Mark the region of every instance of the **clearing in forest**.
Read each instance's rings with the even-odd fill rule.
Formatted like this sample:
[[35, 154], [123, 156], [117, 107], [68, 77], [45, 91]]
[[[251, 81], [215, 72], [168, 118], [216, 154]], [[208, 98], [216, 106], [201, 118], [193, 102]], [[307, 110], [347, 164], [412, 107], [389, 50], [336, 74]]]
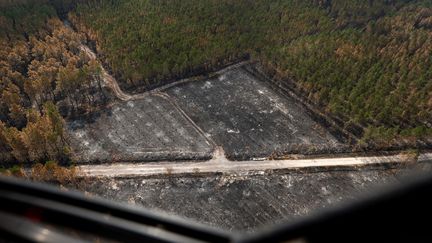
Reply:
[[[182, 81], [154, 92], [149, 92], [128, 101], [117, 101], [111, 106], [98, 113], [84, 119], [69, 122], [68, 127], [77, 161], [86, 162], [117, 162], [150, 161], [207, 160], [211, 158], [215, 146], [222, 146], [228, 159], [245, 160], [288, 154], [334, 153], [343, 150], [346, 146], [322, 126], [312, 118], [312, 114], [294, 99], [287, 95], [282, 96], [256, 77], [245, 71], [241, 65], [236, 65], [219, 72], [212, 78], [198, 80]], [[110, 82], [116, 82], [114, 78]]]

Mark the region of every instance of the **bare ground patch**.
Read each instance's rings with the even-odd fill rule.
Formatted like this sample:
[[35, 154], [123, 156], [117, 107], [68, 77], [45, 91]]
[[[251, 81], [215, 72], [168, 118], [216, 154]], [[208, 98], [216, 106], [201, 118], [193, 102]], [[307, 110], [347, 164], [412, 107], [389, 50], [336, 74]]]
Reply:
[[203, 135], [199, 133], [171, 103], [163, 97], [150, 95], [142, 99], [116, 103], [112, 107], [102, 110], [99, 114], [95, 114], [90, 118], [68, 122], [67, 126], [75, 156], [75, 160], [81, 163], [95, 162], [142, 161], [155, 161], [166, 160], [170, 161], [183, 160], [210, 160], [213, 148]]
[[253, 231], [263, 226], [283, 221], [293, 220], [299, 217], [314, 213], [323, 208], [329, 207], [339, 203], [357, 199], [363, 194], [369, 192], [378, 186], [386, 184], [404, 184], [403, 177], [415, 172], [431, 173], [432, 169], [432, 164], [428, 162], [409, 165], [395, 164], [382, 166], [300, 170], [282, 171], [277, 173], [263, 172], [240, 174], [213, 174], [198, 176], [193, 174], [177, 176], [168, 174], [152, 178], [104, 178], [99, 180], [95, 179], [83, 185], [80, 189], [102, 197], [123, 202], [127, 202], [150, 209], [193, 219], [199, 222], [228, 230], [239, 231]]
[[217, 77], [178, 85], [165, 90], [200, 128], [210, 136], [218, 145], [223, 147], [228, 158], [236, 160], [242, 160], [294, 153], [306, 154], [331, 153], [345, 151], [347, 146], [317, 122], [313, 120], [306, 110], [290, 96], [282, 96], [276, 92], [265, 83], [261, 81], [241, 68], [235, 68], [222, 73]]

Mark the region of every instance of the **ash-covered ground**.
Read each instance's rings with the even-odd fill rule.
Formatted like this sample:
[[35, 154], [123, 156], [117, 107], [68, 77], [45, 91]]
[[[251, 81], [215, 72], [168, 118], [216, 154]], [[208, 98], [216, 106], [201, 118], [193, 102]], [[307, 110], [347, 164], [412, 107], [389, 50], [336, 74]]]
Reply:
[[183, 84], [172, 87], [166, 91], [202, 130], [207, 133], [220, 147], [222, 145], [228, 159], [243, 160], [254, 158], [268, 157], [274, 154], [281, 154], [298, 153], [302, 154], [315, 153], [328, 153], [337, 151], [343, 145], [324, 128], [312, 119], [303, 107], [290, 96], [282, 96], [273, 90], [264, 82], [251, 75], [240, 67], [224, 72], [216, 78]]
[[171, 176], [167, 175], [153, 178], [100, 179], [85, 183], [78, 189], [113, 200], [135, 204], [150, 209], [184, 217], [209, 225], [233, 231], [253, 231], [260, 227], [298, 218], [339, 203], [352, 200], [378, 186], [389, 184], [398, 184], [403, 183], [402, 177], [414, 171], [432, 173], [432, 161], [405, 166], [400, 165], [372, 166], [357, 168], [328, 168], [301, 170], [282, 171], [271, 173], [258, 173], [239, 175], [227, 174]]
[[213, 148], [203, 135], [199, 133], [185, 117], [165, 98], [158, 96], [152, 95], [143, 99], [118, 103], [89, 118], [69, 122], [67, 126], [76, 158], [79, 163], [96, 162], [139, 161], [180, 160], [206, 160], [211, 158]]
[[[233, 67], [220, 72], [218, 77], [175, 84], [154, 94], [142, 94], [135, 98], [117, 90], [121, 98], [131, 98], [131, 101], [115, 101], [112, 106], [92, 115], [91, 120], [87, 117], [79, 120], [69, 121], [67, 126], [71, 139], [72, 147], [76, 156], [75, 160], [81, 163], [109, 162], [201, 160], [210, 159], [215, 145], [222, 146], [228, 159], [237, 160], [245, 160], [291, 154], [326, 154], [344, 151], [348, 147], [312, 118], [305, 108], [289, 95], [282, 95], [271, 88], [266, 82], [262, 81], [239, 66]], [[109, 82], [116, 82], [113, 78]], [[117, 87], [115, 83], [110, 86]]]

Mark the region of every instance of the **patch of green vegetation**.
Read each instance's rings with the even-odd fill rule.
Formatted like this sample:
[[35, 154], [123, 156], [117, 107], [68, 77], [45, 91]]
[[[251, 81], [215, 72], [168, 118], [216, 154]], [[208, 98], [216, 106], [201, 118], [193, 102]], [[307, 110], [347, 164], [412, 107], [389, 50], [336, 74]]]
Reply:
[[46, 33], [46, 23], [48, 19], [57, 16], [55, 9], [51, 5], [33, 1], [29, 3], [21, 2], [2, 7], [0, 5], [0, 39], [4, 38], [12, 41], [19, 40], [24, 40], [26, 36], [37, 34]]
[[80, 4], [76, 11], [82, 23], [97, 31], [97, 38], [102, 54], [104, 54], [112, 69], [131, 85], [149, 85], [169, 79], [187, 76], [196, 71], [206, 71], [241, 58], [247, 53], [254, 54], [276, 43], [287, 42], [305, 34], [326, 30], [330, 27], [330, 19], [325, 14], [325, 10], [311, 7], [309, 3], [297, 0], [291, 1], [241, 1], [222, 0], [212, 1], [189, 0], [185, 1], [140, 1], [125, 0], [121, 1], [105, 1], [91, 2]]

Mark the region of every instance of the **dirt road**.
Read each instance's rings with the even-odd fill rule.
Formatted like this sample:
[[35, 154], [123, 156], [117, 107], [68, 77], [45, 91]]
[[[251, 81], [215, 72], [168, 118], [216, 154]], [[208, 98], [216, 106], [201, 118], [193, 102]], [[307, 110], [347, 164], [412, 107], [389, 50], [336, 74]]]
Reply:
[[[228, 161], [223, 154], [223, 150], [217, 149], [212, 160], [204, 162], [169, 162], [147, 163], [123, 163], [108, 165], [86, 165], [78, 167], [85, 176], [121, 177], [126, 177], [177, 174], [220, 173], [236, 173], [259, 172], [270, 170], [290, 169], [319, 167], [356, 166], [373, 165], [391, 163], [413, 163], [413, 161], [409, 162], [406, 155], [398, 154], [400, 155], [361, 157], [329, 158], [305, 159], [279, 160], [245, 161]], [[426, 153], [420, 155], [417, 159], [417, 163], [422, 162], [432, 162], [432, 153]]]
[[[104, 83], [104, 85], [109, 87], [117, 98], [123, 101], [127, 101], [144, 97], [144, 94], [135, 95], [131, 95], [127, 94], [124, 92], [122, 90], [119, 86], [117, 81], [104, 69], [102, 65], [101, 64], [102, 72], [102, 79]], [[87, 55], [90, 59], [95, 60], [97, 57], [95, 53], [87, 46], [81, 44], [80, 48], [83, 52], [87, 54]]]
[[[141, 99], [151, 94], [157, 94], [173, 86], [193, 81], [197, 80], [197, 77], [193, 77], [180, 80], [162, 86], [153, 90], [133, 95], [125, 93], [120, 87], [116, 79], [106, 71], [106, 70], [101, 64], [102, 72], [102, 78], [105, 86], [108, 86], [113, 92], [115, 96], [119, 99], [123, 101], [127, 101]], [[80, 45], [80, 49], [85, 53], [86, 53], [89, 58], [93, 60], [97, 59], [96, 55], [88, 46], [84, 45]], [[245, 61], [227, 67], [216, 72], [213, 74], [219, 74], [227, 71], [233, 69], [237, 68], [243, 65], [249, 61]]]

